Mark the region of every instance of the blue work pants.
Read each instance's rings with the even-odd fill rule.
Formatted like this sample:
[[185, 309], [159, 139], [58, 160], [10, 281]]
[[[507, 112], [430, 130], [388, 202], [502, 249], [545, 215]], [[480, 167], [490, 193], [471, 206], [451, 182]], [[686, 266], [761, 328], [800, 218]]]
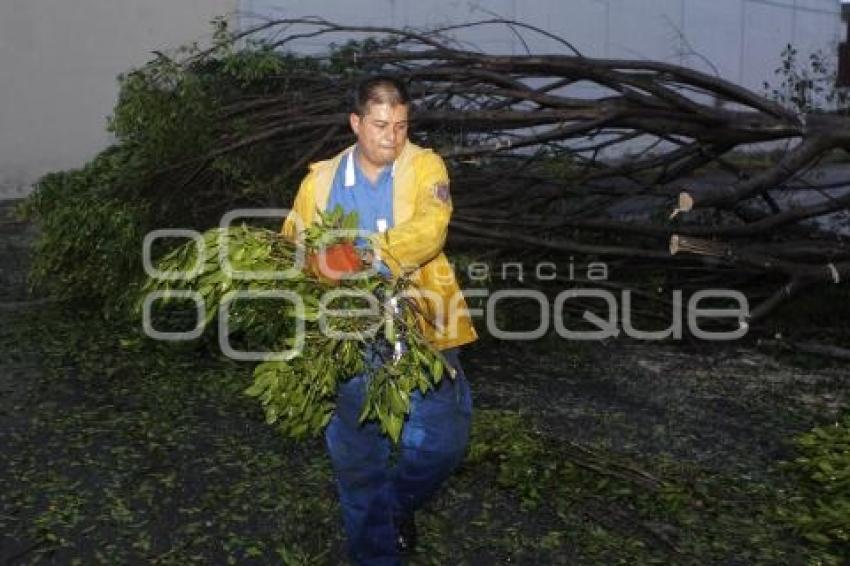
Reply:
[[457, 371], [454, 380], [445, 373], [438, 387], [423, 395], [418, 389], [411, 393], [410, 412], [405, 422], [394, 463], [391, 463], [391, 442], [375, 422], [358, 423], [366, 395], [369, 374], [358, 375], [340, 386], [335, 412], [325, 432], [327, 447], [334, 469], [351, 560], [358, 565], [380, 566], [401, 564], [396, 547], [398, 518], [410, 515], [429, 499], [463, 459], [468, 442], [471, 422], [472, 404], [469, 385], [460, 365], [457, 349], [442, 351], [447, 360]]

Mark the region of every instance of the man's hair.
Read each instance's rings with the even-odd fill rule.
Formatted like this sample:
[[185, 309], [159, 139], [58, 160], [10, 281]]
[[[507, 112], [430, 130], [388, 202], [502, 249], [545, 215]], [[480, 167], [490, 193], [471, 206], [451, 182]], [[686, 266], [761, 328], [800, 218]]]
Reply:
[[410, 98], [407, 88], [403, 82], [397, 78], [386, 75], [377, 75], [360, 80], [354, 91], [352, 111], [362, 117], [366, 115], [369, 104], [385, 104], [410, 106]]

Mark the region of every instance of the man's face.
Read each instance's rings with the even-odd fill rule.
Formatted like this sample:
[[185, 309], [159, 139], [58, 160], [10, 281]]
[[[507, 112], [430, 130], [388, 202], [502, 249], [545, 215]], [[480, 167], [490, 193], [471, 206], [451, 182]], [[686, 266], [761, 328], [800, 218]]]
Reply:
[[350, 124], [357, 138], [361, 159], [375, 168], [381, 168], [393, 162], [401, 152], [407, 140], [408, 124], [408, 106], [399, 104], [393, 105], [387, 103], [368, 104], [366, 115], [362, 117], [353, 112], [350, 116]]

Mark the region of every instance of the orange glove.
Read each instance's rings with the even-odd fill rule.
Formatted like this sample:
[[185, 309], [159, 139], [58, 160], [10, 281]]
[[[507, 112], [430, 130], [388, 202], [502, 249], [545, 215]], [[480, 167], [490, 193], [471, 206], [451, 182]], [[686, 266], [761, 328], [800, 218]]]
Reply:
[[350, 242], [336, 244], [323, 249], [317, 253], [309, 254], [307, 258], [307, 266], [310, 272], [329, 283], [336, 285], [344, 275], [357, 272], [363, 269], [363, 263], [354, 246]]

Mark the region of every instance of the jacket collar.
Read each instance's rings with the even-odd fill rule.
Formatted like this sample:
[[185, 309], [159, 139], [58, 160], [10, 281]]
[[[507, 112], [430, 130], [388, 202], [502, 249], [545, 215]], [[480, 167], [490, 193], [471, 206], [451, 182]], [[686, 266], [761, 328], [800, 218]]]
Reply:
[[[335, 172], [341, 161], [348, 155], [353, 153], [356, 147], [356, 143], [345, 148], [333, 157], [329, 159], [312, 163], [308, 166], [310, 171], [317, 171], [328, 168]], [[408, 140], [399, 155], [393, 163], [392, 172], [394, 175], [398, 167], [405, 165], [415, 154], [423, 149], [409, 140]]]
[[[352, 144], [330, 159], [313, 163], [309, 166], [310, 174], [314, 176], [315, 187], [314, 192], [316, 208], [324, 211], [328, 200], [333, 179], [339, 166], [346, 157], [351, 155], [353, 164], [353, 154], [356, 144]], [[423, 151], [421, 147], [408, 140], [393, 164], [393, 172], [394, 184], [398, 181], [397, 172], [406, 171], [411, 161], [415, 155]]]
[[[357, 149], [355, 144], [353, 149], [348, 150], [344, 158], [345, 162], [344, 179], [344, 185], [346, 188], [353, 187], [356, 183], [356, 175], [357, 165], [355, 161], [357, 157]], [[394, 178], [398, 157], [392, 164], [389, 177]], [[383, 176], [383, 170], [381, 174]]]

